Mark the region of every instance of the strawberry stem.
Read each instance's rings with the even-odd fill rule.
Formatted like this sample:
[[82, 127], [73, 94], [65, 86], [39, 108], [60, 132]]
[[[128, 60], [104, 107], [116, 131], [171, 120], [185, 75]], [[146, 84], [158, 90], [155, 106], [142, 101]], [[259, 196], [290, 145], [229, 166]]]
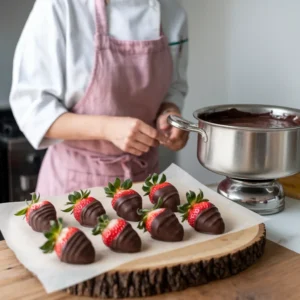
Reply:
[[105, 215], [101, 215], [98, 219], [98, 224], [93, 228], [92, 233], [94, 235], [98, 235], [103, 233], [103, 232], [110, 222], [111, 221], [107, 214], [103, 214]]
[[131, 189], [132, 185], [132, 181], [129, 179], [128, 179], [123, 182], [118, 178], [116, 178], [114, 182], [114, 183], [109, 182], [107, 187], [104, 188], [105, 193], [108, 198], [113, 198], [115, 194], [121, 190], [127, 190]]
[[31, 193], [31, 199], [30, 204], [26, 199], [25, 202], [27, 206], [27, 207], [19, 211], [14, 214], [15, 216], [19, 216], [26, 215], [27, 212], [30, 207], [34, 204], [38, 203], [40, 199], [40, 195], [35, 193]]
[[91, 191], [87, 190], [86, 191], [80, 190], [80, 192], [74, 191], [72, 195], [71, 193], [68, 197], [68, 201], [69, 200], [65, 205], [67, 206], [70, 205], [70, 207], [69, 207], [64, 210], [62, 210], [62, 212], [69, 213], [70, 211], [72, 215], [73, 213], [73, 211], [76, 204], [82, 200], [88, 198], [90, 194]]
[[56, 242], [63, 228], [63, 220], [62, 218], [58, 218], [57, 222], [55, 221], [50, 221], [50, 231], [45, 233], [44, 234], [47, 240], [40, 248], [45, 254], [50, 253], [52, 253], [55, 247]]
[[163, 203], [163, 199], [164, 198], [160, 197], [155, 205], [150, 209], [141, 209], [137, 210], [137, 214], [141, 216], [143, 216], [142, 217], [138, 224], [137, 228], [145, 231], [146, 233], [146, 225], [147, 217], [150, 212], [158, 209], [161, 208], [161, 207]]
[[199, 190], [199, 192], [196, 196], [196, 193], [192, 191], [187, 192], [186, 195], [187, 202], [183, 204], [178, 206], [178, 212], [181, 214], [182, 220], [183, 223], [188, 217], [189, 211], [195, 204], [203, 202], [208, 202], [208, 200], [207, 199], [203, 199], [204, 195], [202, 190]]
[[160, 180], [159, 179], [159, 175], [155, 173], [153, 175], [149, 175], [146, 179], [142, 188], [145, 193], [144, 196], [145, 196], [149, 195], [152, 188], [154, 186], [157, 184], [161, 184], [165, 182], [166, 182], [167, 179], [165, 174], [162, 174]]

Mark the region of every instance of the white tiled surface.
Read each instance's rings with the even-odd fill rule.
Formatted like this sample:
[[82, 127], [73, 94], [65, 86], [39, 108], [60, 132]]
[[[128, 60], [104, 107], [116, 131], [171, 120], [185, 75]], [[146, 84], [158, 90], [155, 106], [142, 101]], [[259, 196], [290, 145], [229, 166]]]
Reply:
[[[285, 210], [275, 215], [267, 216], [269, 220], [265, 222], [267, 235], [267, 239], [272, 241], [300, 254], [300, 200], [290, 199], [292, 198], [286, 198], [286, 205]], [[216, 191], [217, 185], [207, 185]]]

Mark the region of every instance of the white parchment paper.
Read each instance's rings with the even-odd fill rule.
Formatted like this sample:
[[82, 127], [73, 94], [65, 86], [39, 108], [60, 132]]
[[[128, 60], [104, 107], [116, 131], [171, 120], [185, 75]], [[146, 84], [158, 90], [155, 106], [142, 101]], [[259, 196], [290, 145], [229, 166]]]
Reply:
[[[93, 236], [90, 228], [81, 227], [72, 215], [61, 212], [67, 201], [67, 195], [62, 196], [46, 198], [55, 205], [59, 217], [63, 217], [64, 222], [70, 226], [76, 226], [82, 230], [92, 242], [96, 250], [96, 262], [92, 264], [83, 266], [71, 265], [60, 262], [55, 253], [51, 254], [43, 254], [39, 248], [45, 241], [43, 234], [37, 233], [32, 230], [23, 218], [14, 216], [15, 212], [24, 207], [24, 202], [5, 203], [0, 205], [0, 229], [4, 237], [9, 248], [13, 251], [20, 262], [40, 280], [47, 293], [58, 291], [96, 276], [136, 259], [154, 255], [164, 252], [182, 248], [197, 243], [202, 242], [219, 237], [219, 236], [208, 235], [197, 233], [189, 226], [187, 222], [183, 224], [185, 231], [185, 236], [184, 241], [176, 243], [169, 243], [153, 240], [147, 232], [145, 233], [137, 229], [137, 223], [131, 223], [140, 235], [142, 239], [143, 249], [140, 253], [134, 254], [118, 254], [113, 252], [103, 244], [101, 236]], [[192, 190], [196, 192], [201, 188], [204, 193], [205, 197], [217, 206], [224, 220], [226, 228], [225, 234], [236, 232], [264, 222], [266, 219], [228, 200], [211, 189], [202, 184], [176, 165], [172, 164], [165, 172], [169, 182], [173, 183], [177, 188], [181, 196], [181, 201], [185, 202], [185, 194], [188, 190]], [[91, 195], [100, 200], [111, 218], [117, 217], [111, 206], [110, 199], [106, 198], [104, 192], [103, 188], [91, 188]], [[147, 197], [143, 197], [143, 205], [150, 208], [151, 204]], [[132, 187], [143, 195], [141, 183]]]

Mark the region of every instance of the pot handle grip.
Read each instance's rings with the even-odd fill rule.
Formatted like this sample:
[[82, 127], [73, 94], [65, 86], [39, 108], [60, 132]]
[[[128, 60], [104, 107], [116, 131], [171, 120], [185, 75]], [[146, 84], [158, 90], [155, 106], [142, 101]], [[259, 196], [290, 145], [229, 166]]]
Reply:
[[192, 123], [189, 121], [183, 118], [176, 115], [169, 115], [167, 120], [169, 124], [177, 128], [182, 130], [191, 132], [195, 132], [201, 135], [205, 143], [208, 139], [205, 130], [201, 129], [197, 124]]

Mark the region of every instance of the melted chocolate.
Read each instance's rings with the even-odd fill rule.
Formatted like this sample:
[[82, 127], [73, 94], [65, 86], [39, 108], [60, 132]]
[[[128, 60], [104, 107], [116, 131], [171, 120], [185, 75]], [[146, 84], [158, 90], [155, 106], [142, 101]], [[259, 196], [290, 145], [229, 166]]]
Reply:
[[95, 250], [90, 240], [86, 237], [84, 233], [80, 231], [78, 231], [71, 237], [64, 247], [62, 252], [61, 261], [66, 263], [73, 264], [89, 264], [94, 262], [95, 260]]
[[152, 238], [157, 240], [169, 242], [175, 242], [182, 241], [183, 239], [184, 234], [184, 230], [182, 225], [178, 220], [174, 213], [169, 209], [165, 209], [165, 211], [160, 214], [155, 218], [154, 219], [151, 225], [151, 234]]
[[138, 194], [133, 194], [131, 195], [127, 195], [119, 198], [116, 202], [114, 206], [114, 208], [118, 216], [128, 221], [138, 222], [140, 220], [141, 216], [138, 215], [137, 210], [142, 208], [142, 199], [140, 195]]
[[245, 112], [235, 109], [231, 109], [227, 110], [218, 112], [201, 114], [199, 116], [200, 119], [213, 123], [223, 125], [227, 125], [239, 127], [258, 128], [268, 128], [272, 129], [277, 128], [277, 129], [284, 128], [289, 128], [296, 127], [300, 126], [300, 117], [295, 115], [279, 115], [281, 116], [274, 115], [272, 111], [265, 113], [257, 114], [259, 113], [253, 113]]
[[209, 208], [200, 213], [197, 218], [195, 224], [195, 230], [202, 233], [215, 234], [220, 234], [224, 233], [225, 229], [225, 225], [217, 207], [213, 206]]
[[137, 233], [132, 227], [131, 224], [127, 224], [120, 234], [118, 235], [116, 239], [114, 239], [110, 247], [113, 251], [117, 252], [128, 253], [133, 253], [141, 251], [141, 248], [142, 244], [141, 239]]
[[171, 211], [176, 212], [178, 211], [178, 205], [180, 205], [180, 199], [179, 194], [176, 188], [172, 185], [168, 185], [164, 187], [160, 189], [159, 189], [154, 193], [153, 198], [154, 203], [158, 203], [157, 202], [160, 197], [162, 197], [163, 201], [162, 207], [165, 208], [169, 208]]
[[94, 201], [85, 207], [83, 209], [81, 213], [80, 219], [80, 223], [82, 226], [91, 227], [91, 228], [96, 226], [98, 223], [98, 218], [102, 215], [106, 213], [106, 212], [100, 201], [96, 201], [98, 200]]
[[52, 203], [49, 203], [42, 206], [38, 209], [31, 211], [29, 215], [29, 224], [32, 228], [34, 231], [41, 232], [46, 232], [50, 230], [50, 221], [57, 221], [57, 214], [55, 208]]

